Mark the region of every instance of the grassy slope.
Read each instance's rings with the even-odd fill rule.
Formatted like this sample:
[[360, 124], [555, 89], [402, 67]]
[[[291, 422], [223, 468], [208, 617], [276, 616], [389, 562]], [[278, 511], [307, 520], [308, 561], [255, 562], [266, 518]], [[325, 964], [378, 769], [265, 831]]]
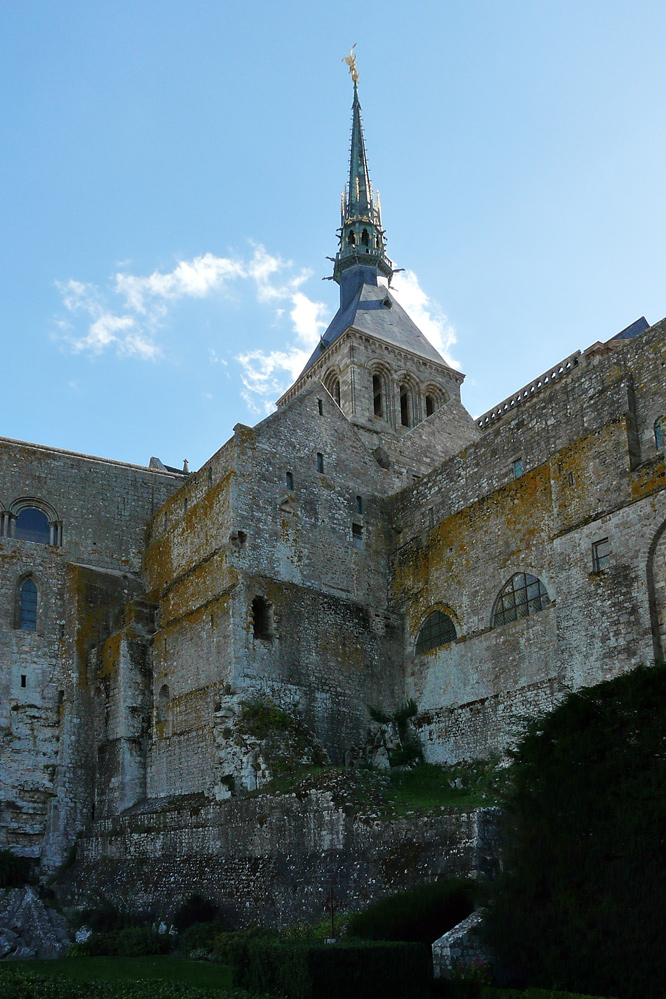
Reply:
[[78, 982], [107, 981], [133, 981], [144, 979], [177, 982], [202, 988], [231, 989], [231, 970], [226, 965], [180, 959], [168, 956], [148, 956], [144, 957], [82, 957], [53, 960], [34, 960], [0, 963], [0, 972], [17, 970], [45, 975], [59, 975]]

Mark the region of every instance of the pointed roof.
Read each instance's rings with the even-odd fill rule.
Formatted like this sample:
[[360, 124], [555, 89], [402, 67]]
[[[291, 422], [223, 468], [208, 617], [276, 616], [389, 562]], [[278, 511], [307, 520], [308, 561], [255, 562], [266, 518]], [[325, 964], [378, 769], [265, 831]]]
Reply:
[[350, 163], [347, 205], [347, 216], [357, 215], [370, 217], [375, 212], [367, 163], [361, 117], [361, 108], [358, 93], [358, 83], [354, 81], [354, 95], [352, 107], [352, 132], [350, 154]]
[[436, 349], [426, 338], [399, 303], [389, 288], [378, 282], [376, 268], [358, 265], [345, 271], [341, 277], [341, 300], [340, 307], [303, 370], [302, 375], [350, 328], [449, 368], [449, 366]]

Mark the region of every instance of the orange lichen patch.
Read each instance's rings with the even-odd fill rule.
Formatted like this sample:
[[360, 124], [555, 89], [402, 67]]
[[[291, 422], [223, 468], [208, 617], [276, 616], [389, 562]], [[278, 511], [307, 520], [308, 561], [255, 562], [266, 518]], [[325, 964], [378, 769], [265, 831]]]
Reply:
[[634, 471], [631, 480], [631, 496], [633, 500], [639, 500], [666, 487], [666, 465], [663, 455], [659, 455], [657, 458], [643, 464]]
[[237, 573], [227, 564], [226, 553], [218, 553], [212, 558], [207, 560], [176, 582], [165, 593], [160, 603], [160, 617], [164, 621], [181, 618], [201, 606], [219, 598], [221, 594], [226, 594], [237, 585], [238, 579]]
[[101, 652], [100, 663], [97, 674], [99, 679], [114, 674], [118, 669], [120, 656], [122, 637], [122, 633], [118, 632], [106, 640], [102, 646]]
[[475, 573], [483, 562], [491, 563], [498, 580], [512, 569], [518, 552], [523, 560], [530, 558], [526, 553], [544, 544], [550, 535], [552, 502], [549, 466], [543, 465], [436, 525], [425, 536], [414, 539], [400, 550], [396, 555], [394, 594], [397, 605], [406, 607], [412, 630], [431, 607], [442, 604], [459, 608], [461, 593], [469, 590], [469, 575]]

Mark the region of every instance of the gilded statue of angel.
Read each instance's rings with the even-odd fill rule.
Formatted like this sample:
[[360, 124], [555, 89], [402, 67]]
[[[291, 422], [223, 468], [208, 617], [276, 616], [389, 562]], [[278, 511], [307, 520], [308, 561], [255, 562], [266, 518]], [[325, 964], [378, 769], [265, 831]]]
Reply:
[[344, 57], [341, 61], [345, 62], [348, 66], [354, 84], [357, 84], [359, 79], [358, 72], [356, 68], [356, 55], [354, 51], [357, 43], [354, 43], [348, 56]]

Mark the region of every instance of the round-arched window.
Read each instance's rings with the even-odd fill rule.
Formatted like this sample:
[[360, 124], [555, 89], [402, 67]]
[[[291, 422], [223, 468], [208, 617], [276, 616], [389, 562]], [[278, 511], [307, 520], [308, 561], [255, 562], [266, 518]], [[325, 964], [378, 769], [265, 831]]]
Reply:
[[504, 586], [499, 595], [496, 602], [493, 615], [493, 627], [499, 626], [526, 617], [543, 609], [551, 602], [545, 586], [538, 578], [530, 574], [521, 572], [513, 575]]
[[47, 545], [51, 543], [51, 534], [49, 521], [47, 516], [43, 511], [33, 507], [24, 507], [18, 515], [14, 527], [14, 538]]
[[428, 615], [421, 626], [417, 637], [415, 649], [416, 654], [421, 654], [453, 641], [457, 638], [455, 626], [451, 618], [442, 611], [436, 610]]

